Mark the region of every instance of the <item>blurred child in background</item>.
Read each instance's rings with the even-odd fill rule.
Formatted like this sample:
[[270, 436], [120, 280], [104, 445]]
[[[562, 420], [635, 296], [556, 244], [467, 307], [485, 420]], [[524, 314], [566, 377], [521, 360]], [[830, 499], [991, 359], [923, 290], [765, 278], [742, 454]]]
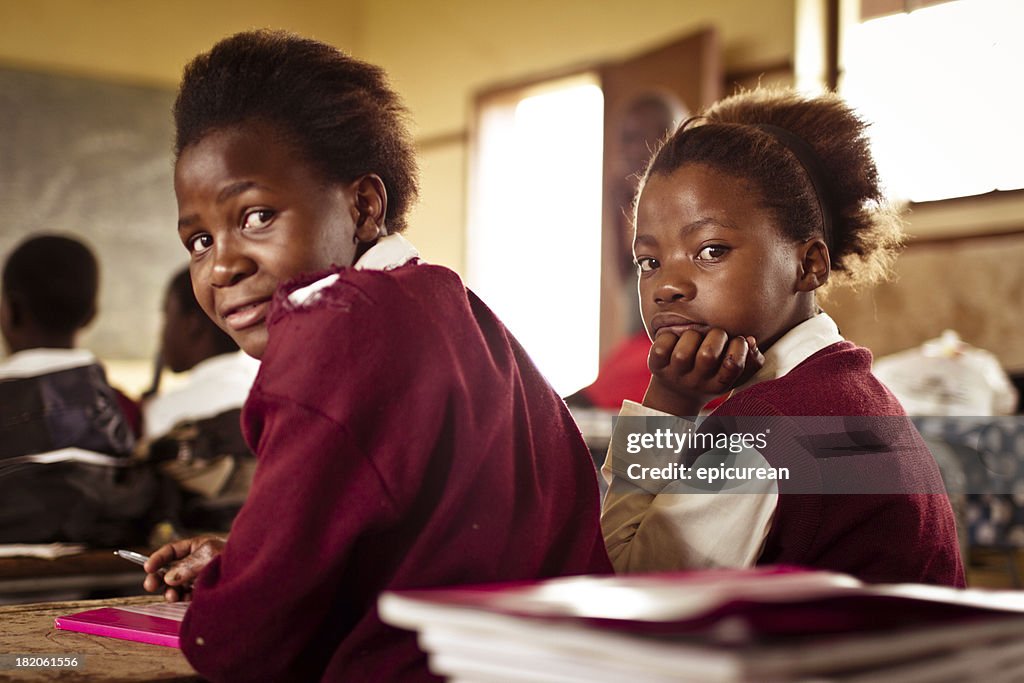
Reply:
[[256, 460], [242, 437], [240, 418], [241, 410], [259, 368], [259, 362], [238, 349], [238, 345], [205, 314], [196, 301], [188, 268], [184, 268], [173, 276], [166, 290], [160, 355], [161, 365], [175, 373], [189, 373], [185, 382], [171, 390], [154, 395], [144, 402], [144, 430], [149, 458], [160, 464], [161, 471], [179, 484], [184, 498], [179, 522], [188, 530], [226, 531], [248, 493]]
[[143, 542], [152, 521], [150, 512], [159, 499], [157, 481], [150, 470], [129, 464], [134, 438], [131, 420], [138, 412], [108, 384], [103, 369], [91, 351], [75, 348], [76, 335], [94, 319], [99, 281], [98, 263], [89, 248], [69, 236], [45, 235], [26, 239], [8, 257], [3, 269], [0, 297], [0, 328], [10, 356], [0, 363], [0, 517], [0, 542], [42, 543], [60, 541], [108, 545]]

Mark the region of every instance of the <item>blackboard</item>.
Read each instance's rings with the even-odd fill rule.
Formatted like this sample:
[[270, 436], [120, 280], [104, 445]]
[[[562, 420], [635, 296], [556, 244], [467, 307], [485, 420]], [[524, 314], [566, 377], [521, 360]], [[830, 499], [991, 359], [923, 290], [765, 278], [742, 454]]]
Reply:
[[80, 338], [78, 343], [107, 359], [139, 359], [152, 357], [157, 347], [163, 291], [171, 273], [188, 259], [176, 236], [176, 212], [172, 183], [173, 163], [172, 90], [134, 86], [69, 76], [0, 68], [0, 256], [5, 260], [12, 248], [29, 235], [41, 232], [66, 234], [85, 240], [101, 263], [101, 289], [98, 317]]

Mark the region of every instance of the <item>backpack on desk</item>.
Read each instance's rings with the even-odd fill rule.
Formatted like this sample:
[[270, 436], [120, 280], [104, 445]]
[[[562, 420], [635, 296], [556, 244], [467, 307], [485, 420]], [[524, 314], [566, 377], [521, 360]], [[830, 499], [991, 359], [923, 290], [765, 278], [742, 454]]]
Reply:
[[92, 364], [34, 376], [0, 380], [0, 507], [0, 543], [33, 543], [70, 542], [106, 546], [144, 542], [159, 496], [159, 483], [152, 469], [131, 460], [134, 438], [101, 366]]
[[207, 531], [227, 531], [248, 494], [257, 461], [243, 438], [240, 426], [240, 411], [237, 407], [203, 419], [187, 419], [179, 422], [166, 434], [152, 442], [149, 447], [149, 459], [156, 463], [163, 475], [175, 481], [181, 489], [183, 495], [181, 521], [187, 529]]

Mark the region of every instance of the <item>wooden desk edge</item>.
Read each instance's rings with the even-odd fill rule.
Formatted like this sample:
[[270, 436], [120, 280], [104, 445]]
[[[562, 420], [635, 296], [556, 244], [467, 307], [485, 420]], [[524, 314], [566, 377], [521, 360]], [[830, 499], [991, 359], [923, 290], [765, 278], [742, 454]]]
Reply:
[[58, 675], [62, 681], [202, 681], [178, 649], [61, 630], [53, 626], [56, 617], [95, 608], [157, 603], [161, 600], [157, 595], [123, 598], [0, 606], [0, 654], [9, 655], [79, 656], [84, 658], [84, 667], [79, 669], [0, 669], [0, 681], [14, 674], [19, 681], [50, 681]]

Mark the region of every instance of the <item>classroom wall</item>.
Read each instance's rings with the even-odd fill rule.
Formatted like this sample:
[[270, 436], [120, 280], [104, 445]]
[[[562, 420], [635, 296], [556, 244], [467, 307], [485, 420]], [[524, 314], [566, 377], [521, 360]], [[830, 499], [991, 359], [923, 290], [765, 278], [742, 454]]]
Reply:
[[[586, 0], [495, 2], [463, 0], [312, 0], [300, 3], [287, 0], [179, 0], [173, 3], [142, 3], [131, 0], [0, 0], [0, 67], [69, 75], [172, 91], [185, 61], [223, 36], [245, 28], [267, 26], [290, 29], [330, 42], [385, 67], [410, 108], [421, 156], [422, 193], [408, 233], [428, 259], [464, 272], [466, 164], [473, 96], [493, 84], [522, 81], [574, 65], [588, 65], [641, 52], [711, 24], [719, 31], [730, 88], [735, 81], [785, 80], [794, 60], [795, 0], [637, 0], [629, 3]], [[882, 354], [920, 342], [947, 326], [957, 327], [967, 340], [994, 349], [1009, 367], [1024, 368], [1024, 349], [1007, 330], [1020, 330], [1021, 296], [999, 302], [985, 297], [984, 281], [1015, 287], [1016, 258], [1006, 258], [1024, 239], [1018, 236], [1001, 241], [971, 284], [957, 289], [957, 306], [927, 305], [937, 290], [928, 277], [943, 277], [987, 250], [974, 241], [916, 249], [895, 288], [834, 296], [845, 334]], [[160, 292], [136, 291], [139, 312], [133, 358], [149, 358], [155, 347]], [[985, 219], [988, 203], [946, 232], [958, 235], [989, 231]], [[910, 215], [909, 232], [927, 237], [936, 235], [935, 226]], [[0, 243], [11, 243], [16, 226], [0, 225]], [[934, 314], [906, 317], [907, 302]], [[117, 245], [103, 259], [121, 258]], [[1009, 210], [1020, 216], [1020, 201]]]
[[[227, 34], [254, 27], [284, 28], [327, 41], [386, 68], [409, 106], [421, 154], [422, 188], [409, 233], [427, 259], [464, 271], [466, 165], [469, 121], [474, 93], [493, 84], [526, 79], [574, 65], [593, 64], [649, 49], [711, 24], [719, 30], [727, 70], [749, 74], [788, 68], [793, 54], [793, 0], [640, 0], [632, 3], [567, 0], [557, 3], [528, 0], [512, 3], [463, 0], [317, 0], [294, 2], [287, 0], [183, 0], [141, 3], [133, 0], [0, 0], [0, 68], [103, 82], [173, 94], [183, 63]], [[163, 281], [185, 255], [171, 237], [140, 251], [138, 240], [113, 240], [99, 234], [100, 256], [108, 270], [116, 264], [135, 263], [134, 286], [120, 295], [114, 288], [125, 286], [107, 277], [101, 303], [111, 307], [134, 306], [131, 330], [104, 328], [103, 315], [82, 340], [108, 359], [137, 359], [136, 373], [125, 382], [133, 386], [148, 379], [144, 368], [155, 349]], [[84, 217], [80, 226], [70, 219], [55, 228], [90, 238], [97, 232]], [[19, 225], [2, 224], [0, 240], [4, 252], [20, 239]], [[168, 227], [174, 219], [173, 194], [160, 199]]]
[[753, 70], [791, 60], [793, 49], [793, 0], [642, 0], [632, 3], [567, 0], [557, 3], [533, 0], [512, 3], [465, 0], [318, 0], [300, 3], [283, 0], [255, 0], [251, 2], [183, 0], [172, 3], [139, 3], [132, 0], [0, 0], [0, 64], [62, 72], [173, 88], [185, 61], [224, 35], [250, 27], [267, 26], [290, 29], [330, 42], [385, 67], [410, 107], [422, 153], [423, 190], [410, 233], [427, 258], [463, 270], [467, 125], [473, 93], [489, 84], [523, 78], [575, 64], [592, 63], [641, 51], [710, 23], [720, 30], [727, 70]]
[[186, 61], [225, 35], [250, 28], [270, 26], [318, 36], [337, 45], [350, 43], [355, 39], [359, 2], [355, 0], [337, 0], [313, 2], [292, 2], [285, 0], [177, 0], [170, 2], [140, 2], [135, 0], [0, 0], [0, 64], [95, 77], [134, 84], [174, 88]]
[[592, 64], [641, 52], [684, 35], [700, 27], [713, 24], [720, 32], [727, 71], [751, 71], [791, 61], [793, 50], [793, 0], [689, 0], [641, 0], [637, 2], [595, 2], [587, 0], [492, 2], [465, 0], [419, 3], [394, 0], [364, 2], [356, 46], [361, 56], [386, 66], [412, 109], [418, 128], [424, 172], [424, 192], [410, 233], [424, 246], [425, 256], [462, 269], [464, 262], [465, 183], [468, 135], [467, 130], [473, 95], [485, 86], [520, 80], [576, 64]]

